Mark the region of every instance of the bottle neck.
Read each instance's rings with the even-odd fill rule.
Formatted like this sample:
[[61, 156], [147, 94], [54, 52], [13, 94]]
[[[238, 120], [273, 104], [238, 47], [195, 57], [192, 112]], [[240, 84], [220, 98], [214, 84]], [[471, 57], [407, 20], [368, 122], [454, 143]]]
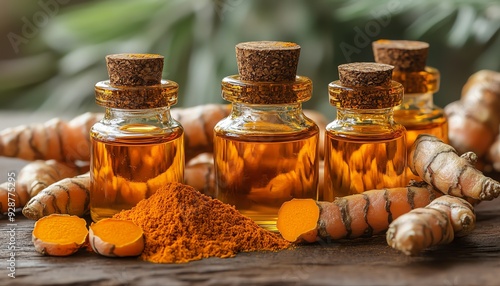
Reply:
[[161, 125], [167, 125], [173, 120], [170, 113], [170, 107], [165, 107], [146, 109], [130, 109], [106, 108], [105, 113], [103, 120], [105, 122], [116, 124], [121, 124], [125, 123], [132, 124], [145, 124], [158, 126]]
[[341, 122], [345, 124], [352, 125], [362, 124], [373, 125], [390, 125], [394, 124], [393, 116], [394, 114], [393, 108], [375, 109], [357, 109], [337, 108], [337, 117], [336, 121]]
[[232, 103], [232, 115], [237, 116], [246, 120], [257, 122], [259, 121], [270, 122], [287, 122], [294, 121], [298, 119], [302, 119], [303, 115], [302, 105], [300, 103], [288, 104], [281, 104], [275, 105], [271, 104], [265, 105], [260, 105], [241, 103]]
[[326, 131], [333, 136], [346, 137], [346, 138], [367, 140], [371, 141], [382, 140], [391, 140], [405, 135], [405, 128], [399, 123], [394, 120], [394, 113], [393, 108], [375, 109], [353, 109], [337, 108], [337, 119], [326, 126]]
[[257, 136], [276, 136], [279, 134], [286, 136], [317, 133], [318, 129], [317, 125], [303, 114], [302, 106], [300, 103], [286, 104], [268, 104], [270, 105], [239, 103], [233, 103], [231, 114], [227, 117], [219, 122], [214, 129], [217, 134], [225, 134], [225, 136], [236, 136], [240, 135]]

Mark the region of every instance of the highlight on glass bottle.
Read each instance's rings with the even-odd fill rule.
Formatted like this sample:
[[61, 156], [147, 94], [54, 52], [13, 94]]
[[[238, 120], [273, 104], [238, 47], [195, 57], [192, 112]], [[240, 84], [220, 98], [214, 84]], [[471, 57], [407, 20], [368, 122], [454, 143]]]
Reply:
[[168, 182], [183, 182], [184, 174], [184, 149], [183, 140], [184, 132], [182, 126], [170, 116], [170, 106], [177, 102], [178, 84], [172, 81], [161, 79], [164, 59], [162, 55], [142, 54], [118, 54], [106, 56], [106, 60], [110, 80], [98, 82], [95, 86], [96, 103], [106, 108], [103, 119], [92, 127], [90, 132], [91, 144], [91, 161], [90, 209], [92, 220], [97, 221], [111, 216], [124, 209], [129, 209], [141, 200], [150, 196], [160, 187]]
[[[430, 134], [435, 136], [448, 143], [448, 122], [443, 109], [434, 105], [433, 96], [439, 89], [440, 74], [438, 70], [426, 65], [428, 55], [429, 45], [427, 42], [399, 40], [379, 40], [372, 43], [375, 60], [375, 62], [393, 65], [394, 69], [392, 79], [402, 84], [405, 90], [405, 94], [402, 104], [394, 108], [394, 120], [404, 125], [407, 131], [406, 136], [408, 151], [419, 134]], [[415, 179], [419, 180], [418, 176], [412, 174], [408, 168], [407, 173], [408, 179]]]
[[236, 45], [236, 52], [239, 74], [224, 78], [222, 82], [222, 97], [232, 103], [232, 113], [214, 127], [214, 156], [216, 183], [216, 198], [233, 205], [243, 214], [251, 218], [264, 228], [275, 231], [278, 209], [284, 202], [294, 198], [317, 198], [319, 151], [318, 147], [319, 129], [315, 123], [303, 114], [302, 103], [312, 97], [312, 82], [309, 78], [295, 75], [301, 47], [294, 43], [265, 41], [263, 42], [247, 42]]
[[340, 80], [330, 83], [328, 87], [330, 104], [337, 108], [337, 116], [335, 120], [327, 125], [325, 138], [324, 181], [324, 189], [319, 194], [319, 200], [333, 201], [335, 197], [339, 197], [374, 189], [405, 186], [407, 184], [405, 172], [407, 161], [405, 129], [401, 124], [395, 122], [393, 118], [393, 108], [401, 104], [403, 97], [403, 86], [399, 83], [391, 80], [393, 67], [389, 65], [373, 63], [352, 63], [338, 66]]

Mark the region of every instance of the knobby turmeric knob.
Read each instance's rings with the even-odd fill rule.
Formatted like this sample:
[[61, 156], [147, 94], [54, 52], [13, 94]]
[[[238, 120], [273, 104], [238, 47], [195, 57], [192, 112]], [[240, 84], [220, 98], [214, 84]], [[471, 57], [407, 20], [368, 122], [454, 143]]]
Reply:
[[372, 43], [375, 61], [378, 63], [393, 65], [395, 69], [406, 72], [423, 71], [426, 66], [426, 61], [428, 56], [429, 44], [425, 42], [418, 41], [396, 40], [379, 40]]
[[115, 54], [106, 56], [106, 62], [111, 85], [119, 86], [145, 86], [156, 85], [161, 83], [164, 60], [163, 56], [155, 54]]
[[261, 82], [273, 82], [294, 81], [296, 77], [298, 62], [300, 54], [300, 45], [290, 42], [268, 41], [256, 41], [254, 42], [247, 42], [236, 44], [236, 53], [238, 69], [241, 80]]

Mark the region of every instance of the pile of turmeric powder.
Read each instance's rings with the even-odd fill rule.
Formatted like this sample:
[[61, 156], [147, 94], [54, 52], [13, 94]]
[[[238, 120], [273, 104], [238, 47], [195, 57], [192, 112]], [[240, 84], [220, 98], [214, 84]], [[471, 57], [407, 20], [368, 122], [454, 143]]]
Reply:
[[234, 256], [239, 252], [262, 251], [275, 251], [285, 249], [291, 245], [277, 234], [261, 228], [249, 218], [242, 215], [233, 207], [204, 195], [187, 185], [176, 183], [168, 183], [149, 198], [141, 201], [133, 209], [122, 211], [113, 217], [132, 221], [143, 229], [145, 238], [145, 247], [141, 257], [144, 260], [156, 263], [183, 263], [204, 258], [213, 257], [225, 258]]

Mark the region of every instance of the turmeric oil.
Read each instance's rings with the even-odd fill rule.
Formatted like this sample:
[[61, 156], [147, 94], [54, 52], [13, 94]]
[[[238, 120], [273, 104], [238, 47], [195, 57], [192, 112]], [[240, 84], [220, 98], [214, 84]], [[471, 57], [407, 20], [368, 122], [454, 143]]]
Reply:
[[93, 221], [111, 217], [122, 210], [133, 208], [140, 200], [150, 197], [159, 188], [167, 182], [184, 182], [184, 132], [182, 126], [170, 116], [170, 106], [176, 103], [178, 86], [175, 82], [162, 80], [163, 57], [158, 55], [126, 54], [106, 56], [110, 80], [96, 83], [96, 102], [106, 108], [104, 118], [92, 126], [90, 133], [91, 143], [90, 190], [90, 212]]
[[275, 136], [254, 136], [247, 134], [235, 135], [217, 128], [215, 139], [215, 156], [217, 191], [217, 198], [236, 207], [242, 214], [251, 218], [260, 225], [271, 230], [275, 230], [278, 211], [282, 204], [292, 198], [316, 198], [318, 176], [316, 171], [318, 167], [317, 155], [318, 149], [318, 129], [314, 124], [302, 131], [293, 132], [279, 137]]
[[324, 171], [324, 190], [319, 193], [319, 200], [332, 201], [336, 198], [359, 193], [373, 189], [403, 187], [407, 185], [406, 174], [407, 159], [406, 140], [406, 130], [404, 126], [394, 121], [394, 107], [402, 103], [403, 89], [401, 84], [391, 80], [393, 66], [374, 63], [352, 63], [338, 66], [340, 79], [329, 84], [330, 103], [337, 108], [337, 118], [326, 127]]
[[[93, 220], [97, 221], [103, 218], [107, 218], [124, 209], [130, 209], [141, 200], [150, 196], [166, 182], [182, 182], [184, 165], [183, 158], [183, 133], [179, 127], [166, 137], [157, 127], [149, 126], [142, 126], [140, 135], [129, 138], [119, 138], [107, 139], [102, 137], [94, 128], [91, 134], [92, 138], [92, 161], [91, 178], [92, 182], [91, 189], [91, 215]], [[130, 129], [130, 126], [123, 126], [122, 130]], [[151, 131], [160, 132], [156, 135]], [[144, 131], [149, 129], [149, 134]], [[137, 129], [138, 125], [132, 128]]]
[[317, 198], [319, 166], [319, 129], [316, 123], [303, 114], [302, 103], [312, 96], [312, 81], [306, 77], [296, 75], [300, 46], [294, 43], [268, 41], [239, 43], [235, 48], [239, 74], [225, 77], [222, 82], [222, 97], [232, 103], [232, 110], [228, 117], [218, 122], [214, 129], [214, 155], [216, 186], [216, 198], [235, 206], [239, 212], [251, 218], [260, 226], [271, 231], [277, 231], [276, 224], [279, 207], [285, 202], [293, 198]]
[[[404, 88], [404, 96], [402, 104], [394, 108], [394, 120], [399, 123], [405, 126], [407, 133], [407, 150], [410, 149], [419, 134], [427, 134], [435, 136], [448, 143], [448, 120], [443, 109], [435, 105], [433, 100], [434, 94], [439, 90], [440, 78], [440, 74], [438, 70], [432, 67], [426, 66], [429, 47], [429, 43], [418, 41], [396, 40], [379, 40], [372, 43], [375, 61], [379, 63], [388, 64], [394, 66], [394, 70], [392, 76], [393, 80], [402, 84]], [[421, 180], [418, 176], [413, 174], [408, 168], [407, 173], [408, 179]]]

